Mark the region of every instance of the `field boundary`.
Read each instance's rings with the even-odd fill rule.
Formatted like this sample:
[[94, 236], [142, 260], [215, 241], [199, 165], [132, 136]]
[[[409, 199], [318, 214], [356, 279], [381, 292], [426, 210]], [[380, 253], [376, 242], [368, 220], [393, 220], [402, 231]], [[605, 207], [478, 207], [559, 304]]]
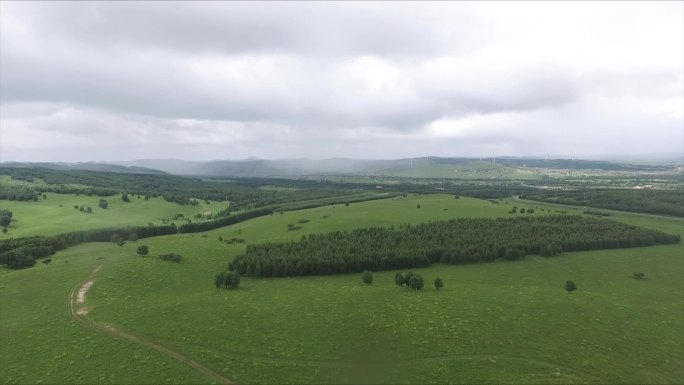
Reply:
[[120, 330], [108, 324], [98, 323], [79, 313], [76, 305], [79, 289], [89, 282], [92, 282], [95, 274], [101, 268], [101, 264], [92, 271], [84, 281], [75, 286], [69, 291], [67, 299], [68, 317], [85, 327], [101, 334], [125, 339], [152, 349], [187, 365], [210, 378], [220, 384], [229, 385], [236, 385], [236, 382], [187, 355], [144, 337], [136, 335], [132, 333]]

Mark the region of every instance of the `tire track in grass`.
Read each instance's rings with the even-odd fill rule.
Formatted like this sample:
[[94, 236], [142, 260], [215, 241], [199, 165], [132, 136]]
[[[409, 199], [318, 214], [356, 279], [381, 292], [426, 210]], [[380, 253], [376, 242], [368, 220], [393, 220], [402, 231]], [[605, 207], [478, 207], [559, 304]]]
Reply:
[[117, 329], [109, 324], [102, 323], [98, 323], [86, 317], [87, 311], [83, 311], [83, 308], [77, 308], [76, 304], [84, 301], [79, 300], [84, 297], [87, 290], [94, 282], [94, 276], [100, 269], [102, 265], [98, 265], [88, 276], [85, 281], [72, 288], [69, 292], [67, 300], [68, 316], [79, 324], [83, 326], [99, 333], [128, 340], [159, 352], [168, 356], [189, 366], [220, 384], [229, 385], [233, 385], [237, 383], [189, 356], [178, 351], [174, 350], [148, 338]]

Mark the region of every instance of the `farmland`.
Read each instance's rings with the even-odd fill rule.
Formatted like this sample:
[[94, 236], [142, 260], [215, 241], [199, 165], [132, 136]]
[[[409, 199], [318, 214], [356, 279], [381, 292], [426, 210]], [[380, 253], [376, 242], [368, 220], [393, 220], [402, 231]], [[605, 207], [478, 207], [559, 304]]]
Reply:
[[[214, 289], [212, 276], [252, 243], [298, 240], [303, 234], [469, 217], [541, 216], [561, 210], [556, 206], [505, 199], [496, 205], [489, 201], [448, 195], [414, 195], [390, 199], [321, 207], [266, 216], [203, 233], [173, 235], [128, 242], [122, 247], [109, 243], [89, 243], [58, 252], [50, 265], [1, 273], [3, 315], [1, 324], [2, 338], [13, 350], [2, 349], [2, 362], [17, 362], [5, 368], [5, 383], [95, 382], [168, 383], [205, 383], [211, 380], [184, 364], [142, 346], [84, 329], [68, 319], [65, 306], [69, 289], [83, 281], [99, 265], [86, 300], [88, 318], [154, 340], [194, 358], [238, 383], [329, 383], [352, 382], [435, 383], [676, 383], [684, 380], [684, 368], [681, 363], [684, 320], [681, 316], [684, 266], [682, 245], [567, 253], [551, 258], [528, 256], [522, 261], [454, 266], [439, 264], [413, 270], [427, 279], [426, 290], [417, 293], [394, 285], [395, 270], [374, 273], [373, 285], [363, 285], [359, 274], [312, 277], [256, 279], [243, 277], [239, 290]], [[684, 234], [682, 221], [617, 213], [610, 219], [675, 234]], [[175, 252], [184, 256], [180, 263], [163, 262], [156, 255]], [[533, 214], [508, 214], [512, 206], [536, 208]], [[562, 286], [568, 278], [577, 283], [578, 291], [567, 295]], [[442, 278], [446, 286], [439, 292], [430, 286], [435, 277]], [[149, 245], [150, 256], [136, 256], [136, 246]], [[219, 238], [241, 238], [245, 243], [228, 244]], [[633, 280], [631, 274], [643, 270], [647, 280]], [[288, 230], [288, 225], [303, 220], [298, 230]], [[562, 210], [581, 215], [581, 210], [567, 208]], [[126, 372], [113, 381], [117, 369]], [[103, 370], [111, 361], [118, 364]]]

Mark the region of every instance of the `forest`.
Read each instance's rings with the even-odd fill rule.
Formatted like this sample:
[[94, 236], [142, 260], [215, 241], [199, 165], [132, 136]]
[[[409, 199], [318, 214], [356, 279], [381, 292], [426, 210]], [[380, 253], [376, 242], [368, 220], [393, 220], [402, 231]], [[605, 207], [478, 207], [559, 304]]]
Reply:
[[660, 214], [684, 217], [684, 193], [680, 190], [650, 189], [643, 189], [639, 190], [633, 189], [628, 190], [624, 189], [585, 189], [581, 190], [551, 191], [536, 191], [523, 194], [521, 198], [540, 201], [563, 204], [587, 207], [609, 209], [643, 213]]
[[350, 232], [335, 232], [303, 236], [299, 242], [248, 245], [245, 253], [238, 256], [229, 264], [229, 269], [245, 276], [274, 277], [333, 274], [418, 267], [426, 266], [437, 262], [455, 264], [490, 262], [498, 259], [513, 260], [521, 259], [530, 254], [554, 255], [561, 252], [633, 247], [676, 243], [680, 242], [680, 236], [624, 224], [606, 219], [566, 215], [488, 219], [478, 218], [465, 218], [414, 225], [402, 225], [398, 229], [374, 227], [354, 230]]

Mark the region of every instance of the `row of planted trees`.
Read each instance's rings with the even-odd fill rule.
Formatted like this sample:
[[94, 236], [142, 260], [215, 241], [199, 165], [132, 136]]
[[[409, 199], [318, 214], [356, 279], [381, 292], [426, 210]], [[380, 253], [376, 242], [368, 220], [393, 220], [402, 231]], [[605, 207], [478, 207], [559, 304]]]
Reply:
[[437, 262], [455, 264], [490, 262], [498, 259], [509, 260], [520, 260], [530, 253], [551, 256], [567, 251], [591, 250], [677, 243], [681, 237], [600, 218], [565, 215], [489, 219], [477, 218], [466, 218], [402, 226], [398, 229], [388, 228], [369, 228], [304, 236], [297, 242], [248, 245], [245, 253], [236, 257], [229, 265], [229, 269], [242, 275], [264, 277], [318, 275], [423, 267]]

